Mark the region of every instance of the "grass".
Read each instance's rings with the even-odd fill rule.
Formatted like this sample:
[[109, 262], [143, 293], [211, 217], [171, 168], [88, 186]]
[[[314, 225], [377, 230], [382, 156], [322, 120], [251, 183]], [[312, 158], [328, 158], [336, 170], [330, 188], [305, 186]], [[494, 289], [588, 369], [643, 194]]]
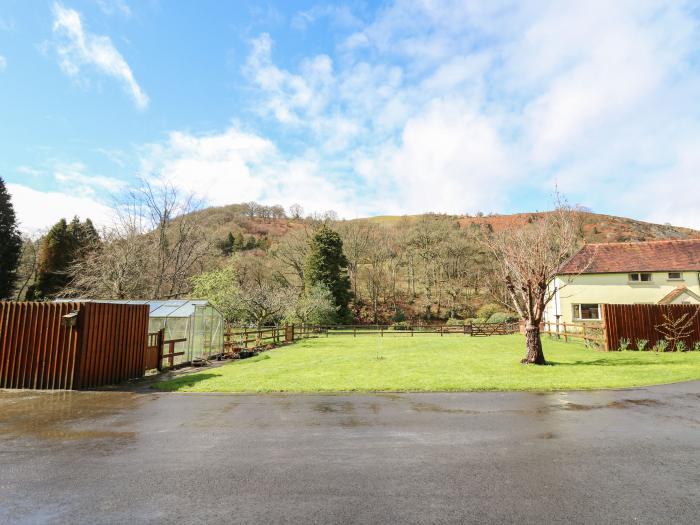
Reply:
[[633, 351], [604, 353], [588, 349], [579, 344], [561, 342], [543, 337], [545, 356], [552, 366], [524, 366], [518, 363], [524, 352], [524, 338], [519, 335], [474, 338], [457, 335], [441, 337], [436, 335], [378, 337], [366, 335], [358, 338], [340, 336], [305, 340], [261, 354], [255, 358], [232, 362], [222, 366], [157, 384], [156, 388], [168, 391], [193, 392], [297, 392], [372, 391], [507, 391], [516, 390], [547, 391], [633, 387], [700, 379], [700, 352], [670, 353], [637, 352]]

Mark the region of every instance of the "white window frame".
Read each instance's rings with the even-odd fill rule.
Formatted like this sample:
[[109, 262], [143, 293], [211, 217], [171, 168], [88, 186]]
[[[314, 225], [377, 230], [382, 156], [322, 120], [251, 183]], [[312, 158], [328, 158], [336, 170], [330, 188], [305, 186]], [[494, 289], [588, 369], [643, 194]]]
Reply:
[[[684, 280], [682, 272], [668, 272], [667, 277], [668, 281], [682, 281]], [[679, 276], [677, 277], [671, 277], [672, 274], [676, 274]]]
[[[632, 272], [628, 274], [628, 282], [632, 284], [640, 284], [649, 283], [653, 282], [653, 274], [650, 272]], [[642, 277], [645, 276], [649, 276], [649, 279], [645, 280]], [[636, 275], [636, 279], [632, 277]]]
[[[572, 306], [572, 320], [577, 321], [587, 322], [589, 321], [593, 322], [602, 320], [601, 316], [602, 312], [601, 304], [597, 303], [573, 303]], [[584, 305], [589, 306], [596, 305], [598, 314], [597, 318], [581, 318], [581, 307]], [[578, 315], [576, 314], [578, 310]]]

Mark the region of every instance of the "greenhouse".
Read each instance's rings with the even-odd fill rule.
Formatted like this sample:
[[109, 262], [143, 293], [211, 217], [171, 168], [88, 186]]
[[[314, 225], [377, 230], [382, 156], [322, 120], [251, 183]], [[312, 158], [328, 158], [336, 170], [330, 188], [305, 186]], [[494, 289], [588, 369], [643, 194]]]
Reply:
[[150, 305], [150, 313], [149, 332], [156, 332], [162, 328], [165, 329], [165, 340], [188, 339], [175, 344], [175, 352], [184, 352], [184, 355], [175, 357], [175, 364], [191, 361], [195, 358], [209, 358], [222, 353], [224, 344], [224, 322], [221, 313], [206, 300], [153, 300], [140, 302]]
[[[158, 332], [162, 327], [165, 341], [181, 339], [187, 340], [175, 343], [174, 353], [184, 352], [183, 356], [175, 356], [174, 364], [189, 362], [196, 358], [208, 358], [221, 354], [224, 346], [224, 321], [220, 312], [206, 300], [101, 300], [96, 302], [127, 304], [148, 304], [150, 309], [149, 333]], [[169, 351], [170, 346], [166, 345], [165, 353]]]

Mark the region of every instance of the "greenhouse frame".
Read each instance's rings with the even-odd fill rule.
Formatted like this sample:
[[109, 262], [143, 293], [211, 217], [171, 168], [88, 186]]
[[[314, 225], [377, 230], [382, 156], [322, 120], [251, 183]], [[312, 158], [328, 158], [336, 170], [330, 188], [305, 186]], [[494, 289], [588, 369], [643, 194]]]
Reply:
[[[165, 341], [181, 339], [187, 339], [174, 344], [174, 353], [184, 352], [174, 358], [174, 365], [190, 362], [198, 358], [208, 359], [223, 353], [224, 347], [224, 320], [222, 314], [206, 300], [88, 300], [80, 299], [81, 302], [98, 302], [122, 304], [145, 304], [149, 306], [149, 333], [154, 333], [164, 328], [164, 337]], [[166, 353], [170, 350], [166, 345]]]

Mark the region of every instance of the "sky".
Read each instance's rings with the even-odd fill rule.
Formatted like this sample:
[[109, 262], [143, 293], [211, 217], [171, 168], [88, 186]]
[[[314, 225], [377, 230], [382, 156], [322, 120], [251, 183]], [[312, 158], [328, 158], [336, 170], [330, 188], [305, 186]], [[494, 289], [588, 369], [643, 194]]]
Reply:
[[0, 175], [6, 182], [23, 229], [32, 233], [74, 214], [107, 224], [116, 196], [144, 181], [167, 182], [213, 206], [250, 201], [288, 206], [297, 203], [310, 213], [334, 210], [343, 218], [428, 212], [465, 213], [511, 213], [551, 209], [555, 187], [572, 202], [599, 212], [700, 229], [700, 3], [680, 0], [491, 1], [409, 0], [347, 3], [141, 0], [0, 0]]

